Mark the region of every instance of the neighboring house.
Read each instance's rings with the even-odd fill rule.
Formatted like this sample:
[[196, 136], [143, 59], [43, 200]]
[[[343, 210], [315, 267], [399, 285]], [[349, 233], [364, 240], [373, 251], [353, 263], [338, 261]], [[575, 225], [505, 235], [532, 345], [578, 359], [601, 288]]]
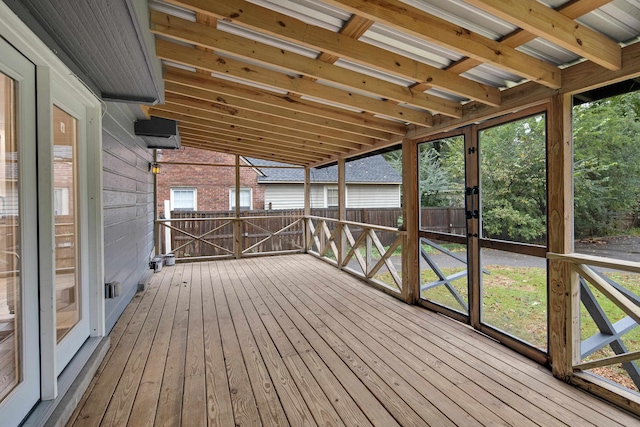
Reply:
[[[235, 209], [235, 168], [218, 165], [235, 165], [234, 155], [190, 148], [176, 151], [166, 150], [157, 155], [162, 167], [158, 176], [158, 212], [164, 215], [164, 201], [169, 201], [170, 210], [199, 211], [222, 211]], [[242, 164], [256, 166], [252, 168], [240, 168], [240, 209], [245, 210], [276, 209], [304, 209], [304, 169], [263, 167], [268, 166], [285, 166], [281, 163], [251, 158], [241, 158]], [[403, 179], [380, 154], [345, 163], [346, 199], [348, 208], [400, 207], [400, 185]], [[338, 207], [338, 169], [336, 165], [318, 169], [311, 169], [311, 208]]]
[[[380, 154], [345, 163], [346, 208], [389, 207], [401, 207], [400, 192], [402, 177]], [[304, 170], [288, 168], [260, 168], [262, 166], [276, 166], [281, 164], [276, 162], [247, 158], [250, 163], [260, 169], [262, 174], [258, 176], [257, 181], [264, 189], [264, 197], [265, 209], [292, 209], [304, 207]], [[338, 207], [338, 170], [337, 165], [324, 168], [310, 170], [310, 208], [317, 208]]]
[[[228, 154], [193, 148], [187, 148], [180, 150], [159, 150], [157, 159], [161, 164], [161, 170], [157, 177], [158, 181], [157, 191], [158, 209], [158, 214], [164, 214], [164, 201], [170, 201], [170, 210], [199, 211], [218, 211], [235, 209], [235, 156]], [[240, 169], [241, 180], [240, 199], [240, 206], [242, 210], [264, 209], [264, 187], [259, 185], [258, 180], [259, 171], [253, 168], [245, 168]], [[242, 164], [248, 164], [245, 159], [241, 159]], [[219, 166], [206, 166], [202, 164], [217, 165]], [[172, 162], [179, 164], [168, 164]]]

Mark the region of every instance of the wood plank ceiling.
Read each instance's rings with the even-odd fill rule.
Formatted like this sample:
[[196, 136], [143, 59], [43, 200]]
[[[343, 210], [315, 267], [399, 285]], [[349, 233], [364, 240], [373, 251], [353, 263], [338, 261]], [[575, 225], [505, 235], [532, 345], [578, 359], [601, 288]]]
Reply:
[[165, 0], [151, 2], [151, 30], [156, 36], [156, 54], [164, 63], [166, 103], [149, 108], [149, 114], [179, 121], [183, 145], [301, 165], [319, 165], [396, 144], [406, 136], [414, 137], [478, 119], [480, 111], [494, 113], [525, 105], [529, 93], [540, 99], [561, 90], [576, 63], [600, 73], [621, 73], [625, 43], [640, 34], [640, 16], [633, 16], [627, 32], [618, 36], [602, 33], [582, 24], [579, 18], [605, 13], [610, 0], [574, 0], [554, 8], [533, 0], [449, 0], [449, 12], [443, 0], [290, 0], [221, 0]]

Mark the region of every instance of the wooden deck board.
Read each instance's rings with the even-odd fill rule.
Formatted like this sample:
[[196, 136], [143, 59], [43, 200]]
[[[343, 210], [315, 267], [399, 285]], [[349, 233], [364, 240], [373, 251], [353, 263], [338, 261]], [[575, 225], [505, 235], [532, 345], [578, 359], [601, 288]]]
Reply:
[[113, 397], [119, 381], [145, 322], [161, 283], [161, 276], [158, 281], [148, 288], [130, 320], [126, 326], [126, 331], [110, 356], [107, 367], [101, 370], [102, 374], [98, 378], [92, 391], [74, 421], [74, 426], [92, 426], [101, 424], [105, 413]]
[[[625, 421], [632, 423], [637, 422], [636, 418], [626, 413], [621, 413], [614, 407], [601, 402], [593, 397], [553, 378], [544, 368], [491, 340], [487, 340], [464, 325], [449, 321], [441, 316], [420, 316], [422, 309], [397, 303], [386, 295], [380, 294], [372, 295], [372, 299], [361, 305], [359, 299], [361, 288], [339, 278], [339, 282], [323, 282], [340, 292], [341, 298], [348, 296], [357, 303], [363, 311], [369, 310], [377, 319], [384, 320], [383, 312], [391, 318], [399, 314], [414, 324], [399, 323], [396, 331], [413, 339], [423, 337], [429, 342], [424, 347], [429, 352], [436, 352], [439, 347], [445, 353], [456, 357], [443, 359], [456, 364], [455, 369], [462, 371], [467, 367], [477, 366], [479, 371], [495, 380], [494, 390], [498, 387], [513, 391], [524, 398], [525, 402], [509, 401], [511, 406], [525, 410], [529, 414], [537, 408], [544, 409], [558, 415], [562, 419], [568, 416], [569, 424], [575, 415], [587, 419], [584, 424], [589, 426], [589, 421], [603, 425], [625, 425]], [[324, 270], [332, 267], [316, 263], [314, 267]], [[547, 405], [549, 395], [553, 397], [555, 405]], [[493, 358], [491, 364], [486, 365], [486, 355]], [[456, 335], [462, 335], [466, 339], [455, 339]], [[509, 380], [505, 382], [505, 373]], [[482, 381], [476, 378], [475, 382]]]
[[615, 426], [639, 424], [639, 419], [552, 377], [548, 370], [462, 325], [426, 310], [403, 303], [308, 255], [287, 256], [186, 264], [163, 268], [143, 294], [136, 296], [112, 331], [112, 347], [68, 425], [190, 426], [283, 425], [409, 426], [442, 425], [536, 425]]

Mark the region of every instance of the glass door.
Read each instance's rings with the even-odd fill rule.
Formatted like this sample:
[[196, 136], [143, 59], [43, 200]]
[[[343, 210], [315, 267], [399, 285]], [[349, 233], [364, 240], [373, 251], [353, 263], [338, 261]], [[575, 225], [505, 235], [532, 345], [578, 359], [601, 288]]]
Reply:
[[88, 311], [87, 272], [83, 265], [82, 247], [86, 245], [81, 236], [86, 235], [82, 228], [86, 222], [85, 218], [86, 206], [81, 187], [84, 162], [81, 161], [82, 157], [84, 134], [85, 107], [59, 90], [54, 90], [53, 123], [53, 166], [54, 170], [53, 195], [53, 214], [54, 220], [55, 252], [56, 337], [57, 347], [56, 368], [58, 375], [89, 336], [90, 330]]
[[38, 303], [37, 213], [36, 199], [36, 125], [35, 66], [0, 38], [0, 294], [0, 417], [3, 425], [17, 425], [30, 410], [40, 397]]

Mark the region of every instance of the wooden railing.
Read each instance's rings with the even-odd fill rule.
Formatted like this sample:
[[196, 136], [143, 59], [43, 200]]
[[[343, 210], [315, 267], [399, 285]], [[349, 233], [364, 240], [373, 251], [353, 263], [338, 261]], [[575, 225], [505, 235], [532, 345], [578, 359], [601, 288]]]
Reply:
[[[375, 287], [397, 296], [401, 295], [403, 290], [401, 273], [402, 258], [400, 253], [406, 238], [406, 232], [394, 228], [321, 217], [310, 216], [306, 218], [308, 234], [306, 245], [307, 252], [320, 258], [350, 273], [363, 279]], [[385, 239], [389, 244], [384, 246], [380, 234], [386, 234]]]
[[[640, 273], [640, 263], [579, 254], [562, 254], [548, 253], [547, 258], [564, 262], [569, 265], [573, 274], [570, 294], [572, 299], [569, 327], [571, 336], [569, 342], [572, 347], [572, 369], [579, 385], [585, 382], [599, 386], [595, 388], [586, 385], [590, 390], [599, 394], [608, 399], [628, 404], [632, 402], [636, 407], [640, 406], [640, 370], [636, 362], [640, 357], [640, 348], [629, 349], [625, 342], [625, 336], [640, 326], [640, 297], [631, 290], [611, 278], [611, 272]], [[580, 303], [598, 329], [596, 333], [582, 339]], [[616, 380], [616, 371], [620, 372], [625, 370], [635, 389]], [[618, 316], [611, 318], [612, 308], [605, 310], [603, 299], [617, 307]], [[590, 371], [598, 376], [592, 375], [585, 371]], [[598, 292], [597, 297], [592, 290]]]
[[158, 228], [172, 234], [169, 239], [159, 238], [160, 253], [173, 253], [178, 261], [195, 261], [307, 252], [320, 258], [351, 274], [361, 278], [377, 288], [403, 299], [402, 262], [401, 252], [406, 243], [406, 232], [395, 228], [313, 216], [264, 216], [160, 219], [156, 221]]

